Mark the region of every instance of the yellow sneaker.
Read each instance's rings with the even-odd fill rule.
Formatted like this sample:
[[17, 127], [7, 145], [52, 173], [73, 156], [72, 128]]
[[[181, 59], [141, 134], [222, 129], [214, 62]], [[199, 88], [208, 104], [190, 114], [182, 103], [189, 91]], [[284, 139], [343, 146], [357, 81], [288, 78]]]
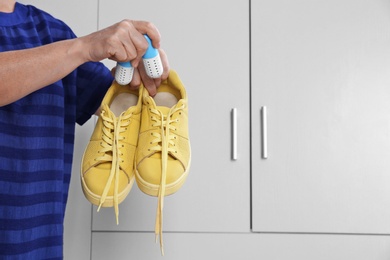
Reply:
[[81, 167], [81, 178], [82, 188], [86, 198], [93, 204], [98, 206], [98, 212], [101, 207], [113, 207], [114, 205], [117, 225], [119, 212], [118, 206], [127, 196], [134, 182], [134, 157], [138, 139], [142, 104], [142, 98], [143, 87], [135, 91], [114, 82], [107, 92], [100, 106], [101, 113], [99, 117], [89, 143], [84, 154]]
[[163, 254], [162, 231], [162, 220], [163, 200], [164, 196], [169, 195], [178, 191], [185, 181], [189, 171], [191, 158], [191, 154], [188, 130], [188, 119], [187, 96], [183, 84], [175, 71], [170, 70], [168, 79], [163, 82], [157, 90], [157, 95], [153, 98], [145, 90], [143, 93], [143, 102], [140, 132], [136, 154], [136, 179], [139, 189], [150, 196], [158, 196], [158, 202], [155, 231], [156, 237], [160, 234], [160, 245]]

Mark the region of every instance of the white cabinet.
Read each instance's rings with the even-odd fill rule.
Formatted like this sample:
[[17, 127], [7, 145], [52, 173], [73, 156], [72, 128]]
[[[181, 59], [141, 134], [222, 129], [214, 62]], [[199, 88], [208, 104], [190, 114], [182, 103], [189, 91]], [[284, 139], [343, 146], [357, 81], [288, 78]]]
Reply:
[[[254, 231], [277, 232], [385, 234], [390, 233], [390, 68], [390, 25], [389, 2], [380, 0], [370, 1], [343, 0], [319, 1], [304, 0], [298, 1], [283, 0], [269, 1], [264, 0], [251, 2], [252, 74], [251, 98], [252, 102], [252, 214]], [[262, 129], [260, 109], [267, 106], [267, 124], [268, 159], [262, 159]]]
[[[167, 53], [171, 67], [177, 71], [187, 89], [189, 101], [190, 138], [192, 149], [192, 162], [189, 176], [183, 187], [175, 194], [165, 198], [164, 209], [164, 231], [197, 232], [250, 232], [250, 214], [249, 95], [249, 2], [240, 0], [228, 1], [221, 0], [215, 1], [204, 0], [198, 1], [162, 0], [133, 1], [113, 0], [100, 0], [99, 5], [99, 29], [124, 19], [145, 20], [152, 21], [159, 29], [162, 36], [162, 47]], [[157, 199], [141, 193], [135, 183], [128, 197], [119, 207], [119, 225], [117, 226], [112, 208], [104, 209], [97, 213], [94, 206], [92, 231], [152, 231], [154, 228]], [[232, 108], [237, 108], [237, 132], [232, 134], [232, 123], [231, 112]], [[232, 137], [237, 134], [237, 160], [232, 160]], [[111, 66], [116, 66], [112, 61]]]
[[165, 256], [161, 257], [158, 247], [150, 246], [150, 234], [140, 233], [114, 232], [106, 233], [94, 233], [92, 238], [94, 245], [101, 245], [94, 248], [92, 255], [92, 260], [104, 260], [108, 259], [119, 260], [131, 259], [146, 260], [197, 260], [201, 259], [234, 260], [240, 259], [247, 260], [366, 260], [382, 260], [389, 259], [389, 252], [390, 236], [368, 236], [301, 234], [259, 234], [243, 233], [237, 234], [205, 233], [167, 233], [164, 238], [171, 243], [166, 244]]

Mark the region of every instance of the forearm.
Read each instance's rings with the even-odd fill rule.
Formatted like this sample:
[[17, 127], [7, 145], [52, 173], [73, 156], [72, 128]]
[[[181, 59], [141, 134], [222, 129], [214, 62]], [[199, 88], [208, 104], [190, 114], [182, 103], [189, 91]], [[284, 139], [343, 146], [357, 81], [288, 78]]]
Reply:
[[0, 106], [7, 105], [35, 91], [59, 80], [63, 78], [80, 65], [87, 61], [82, 54], [82, 49], [81, 42], [77, 39], [73, 39], [54, 43], [39, 47], [30, 49], [15, 51], [4, 52], [0, 53]]
[[159, 48], [160, 42], [160, 34], [152, 23], [141, 21], [124, 20], [118, 23], [104, 29], [79, 38], [54, 43], [39, 47], [24, 50], [5, 52], [0, 53], [0, 107], [9, 104], [35, 91], [59, 80], [66, 76], [80, 65], [88, 61], [98, 61], [108, 58], [117, 61], [132, 61], [132, 65], [136, 68], [147, 48], [148, 44], [142, 34], [146, 34], [150, 37], [155, 48]]

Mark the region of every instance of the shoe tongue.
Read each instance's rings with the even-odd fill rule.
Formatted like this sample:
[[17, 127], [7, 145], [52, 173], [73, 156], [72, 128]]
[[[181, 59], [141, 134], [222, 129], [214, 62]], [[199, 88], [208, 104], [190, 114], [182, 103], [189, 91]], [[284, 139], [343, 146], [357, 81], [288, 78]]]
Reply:
[[[169, 113], [171, 108], [164, 106], [156, 106], [156, 109], [160, 111], [163, 115], [167, 116]], [[157, 152], [152, 155], [149, 157], [157, 159], [161, 159], [161, 152]], [[176, 158], [172, 157], [169, 153], [168, 155], [168, 159], [170, 160], [174, 160]]]
[[126, 114], [136, 112], [138, 108], [136, 107], [138, 106], [131, 106], [131, 107], [127, 109]]
[[161, 111], [163, 114], [164, 115], [168, 115], [170, 111], [171, 108], [164, 106], [156, 106], [157, 110]]

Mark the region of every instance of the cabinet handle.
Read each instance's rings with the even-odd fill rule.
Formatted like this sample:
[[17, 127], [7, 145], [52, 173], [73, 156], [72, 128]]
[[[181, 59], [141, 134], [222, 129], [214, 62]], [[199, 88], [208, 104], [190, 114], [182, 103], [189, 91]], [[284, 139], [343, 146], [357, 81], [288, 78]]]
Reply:
[[261, 131], [262, 139], [262, 157], [263, 159], [267, 159], [268, 157], [268, 147], [267, 138], [268, 140], [267, 131], [267, 107], [265, 106], [264, 105], [261, 109], [261, 125], [262, 133]]
[[231, 159], [233, 160], [237, 160], [237, 109], [235, 108], [234, 107], [231, 111], [231, 115], [232, 133], [232, 148]]

